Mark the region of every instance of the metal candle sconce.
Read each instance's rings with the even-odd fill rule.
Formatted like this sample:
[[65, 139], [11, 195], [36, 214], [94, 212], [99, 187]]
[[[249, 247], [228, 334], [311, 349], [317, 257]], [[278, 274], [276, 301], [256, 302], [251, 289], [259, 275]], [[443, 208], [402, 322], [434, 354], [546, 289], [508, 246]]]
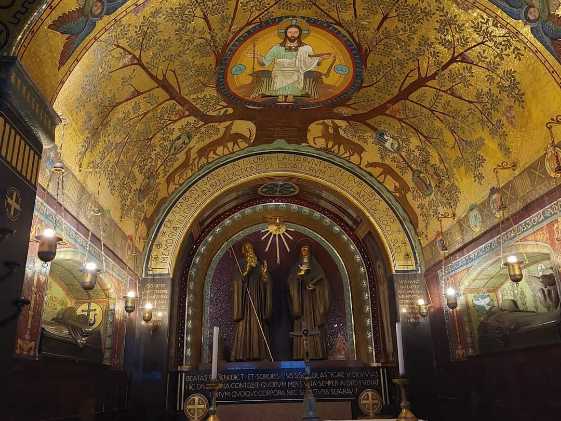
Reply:
[[91, 261], [84, 264], [82, 271], [84, 274], [83, 278], [80, 281], [80, 286], [86, 291], [90, 291], [94, 289], [96, 285], [97, 281], [98, 275], [100, 271], [95, 262]]
[[524, 262], [519, 259], [514, 255], [512, 255], [507, 257], [505, 265], [507, 269], [510, 280], [516, 284], [517, 284], [523, 280], [523, 272], [522, 270]]
[[429, 312], [429, 309], [430, 305], [426, 303], [426, 301], [422, 298], [421, 298], [417, 300], [417, 305], [418, 311], [420, 316], [424, 318], [428, 316]]
[[142, 318], [145, 323], [149, 323], [152, 319], [153, 315], [153, 305], [150, 303], [146, 303], [143, 311]]
[[134, 291], [129, 291], [126, 296], [123, 297], [125, 301], [124, 310], [129, 314], [135, 311], [136, 305], [136, 296]]
[[457, 291], [453, 288], [449, 287], [446, 292], [446, 301], [447, 307], [451, 310], [455, 310], [458, 306], [458, 295]]
[[62, 241], [62, 238], [56, 234], [55, 230], [50, 228], [46, 228], [43, 232], [34, 238], [39, 242], [38, 251], [38, 258], [42, 261], [46, 263], [51, 262], [56, 256], [58, 244]]

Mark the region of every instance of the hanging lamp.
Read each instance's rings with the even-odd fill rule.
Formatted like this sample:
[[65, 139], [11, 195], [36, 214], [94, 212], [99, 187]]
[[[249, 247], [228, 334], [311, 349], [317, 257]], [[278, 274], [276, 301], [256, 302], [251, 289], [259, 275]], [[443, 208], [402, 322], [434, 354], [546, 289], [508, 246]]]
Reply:
[[516, 163], [504, 161], [493, 169], [496, 179], [496, 184], [495, 193], [498, 197], [497, 202], [498, 206], [497, 210], [500, 216], [499, 223], [499, 234], [501, 267], [505, 267], [507, 271], [510, 280], [516, 284], [520, 283], [523, 279], [523, 270], [524, 261], [514, 254], [509, 255], [505, 262], [504, 255], [503, 224], [505, 217], [505, 211], [507, 207], [502, 194], [502, 186], [500, 182], [499, 172], [505, 170], [511, 170], [515, 171], [517, 167]]
[[104, 251], [103, 228], [102, 216], [103, 212], [101, 209], [97, 208], [91, 213], [99, 217], [99, 225], [101, 248], [101, 252], [102, 268], [99, 268], [94, 259], [90, 256], [90, 252], [92, 231], [89, 229], [88, 243], [87, 245], [85, 259], [83, 265], [82, 271], [84, 275], [80, 282], [82, 288], [87, 291], [93, 290], [97, 283], [99, 273], [106, 270]]
[[34, 238], [39, 242], [37, 256], [42, 262], [47, 263], [55, 259], [57, 251], [58, 245], [62, 240], [61, 236], [57, 234], [57, 228], [62, 231], [64, 207], [63, 203], [64, 195], [64, 181], [65, 167], [63, 162], [59, 160], [53, 166], [51, 172], [51, 176], [56, 175], [56, 202], [59, 206], [59, 211], [55, 213], [53, 228], [47, 227], [39, 234]]
[[147, 302], [144, 307], [144, 310], [142, 316], [143, 321], [147, 323], [151, 321], [152, 320], [153, 312], [153, 307], [152, 303], [148, 302]]

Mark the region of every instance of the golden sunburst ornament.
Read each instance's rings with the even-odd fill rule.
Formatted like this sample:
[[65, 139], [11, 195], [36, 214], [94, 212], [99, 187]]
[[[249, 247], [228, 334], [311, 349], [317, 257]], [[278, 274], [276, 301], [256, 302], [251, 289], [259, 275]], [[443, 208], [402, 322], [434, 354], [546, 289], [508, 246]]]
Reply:
[[280, 221], [280, 218], [276, 217], [272, 222], [268, 223], [267, 228], [260, 231], [264, 234], [261, 238], [262, 241], [268, 241], [264, 252], [268, 252], [274, 239], [276, 247], [276, 258], [277, 264], [280, 264], [280, 242], [281, 240], [287, 252], [290, 252], [290, 248], [287, 240], [293, 240], [293, 237], [289, 233], [289, 231], [295, 231]]

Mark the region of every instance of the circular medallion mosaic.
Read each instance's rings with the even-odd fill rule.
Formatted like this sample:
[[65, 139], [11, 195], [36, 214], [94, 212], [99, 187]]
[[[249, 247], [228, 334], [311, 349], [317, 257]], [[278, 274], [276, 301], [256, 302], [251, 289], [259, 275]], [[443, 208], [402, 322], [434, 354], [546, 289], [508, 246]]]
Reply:
[[359, 407], [364, 415], [371, 417], [380, 412], [383, 406], [382, 399], [378, 391], [371, 389], [365, 389], [360, 393], [358, 400]]
[[348, 97], [362, 84], [362, 67], [358, 51], [352, 42], [333, 25], [317, 19], [306, 17], [280, 17], [265, 21], [246, 32], [231, 44], [218, 70], [218, 89], [232, 101], [254, 108], [273, 106], [300, 108], [313, 108], [335, 104]]
[[188, 419], [196, 421], [204, 419], [208, 412], [209, 404], [207, 398], [203, 395], [199, 393], [196, 393], [191, 395], [185, 400], [184, 405], [184, 412]]

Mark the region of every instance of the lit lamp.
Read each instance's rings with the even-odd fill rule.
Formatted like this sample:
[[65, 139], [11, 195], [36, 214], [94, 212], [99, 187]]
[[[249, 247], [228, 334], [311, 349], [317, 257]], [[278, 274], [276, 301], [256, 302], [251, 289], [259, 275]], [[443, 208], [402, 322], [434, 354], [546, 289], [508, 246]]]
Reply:
[[42, 233], [36, 236], [36, 240], [39, 241], [38, 252], [38, 258], [45, 263], [50, 262], [56, 257], [57, 247], [58, 243], [63, 240], [56, 233], [52, 228], [45, 228]]
[[152, 320], [153, 312], [153, 305], [150, 303], [146, 303], [144, 307], [144, 310], [142, 316], [143, 321], [147, 323], [151, 321]]
[[458, 296], [457, 292], [454, 288], [450, 287], [449, 287], [446, 292], [446, 303], [449, 309], [452, 310], [456, 309], [458, 306]]
[[131, 313], [135, 311], [136, 300], [135, 293], [134, 291], [129, 291], [125, 297], [124, 296], [125, 304], [125, 311], [130, 314]]
[[93, 290], [95, 288], [99, 271], [96, 263], [92, 261], [85, 263], [83, 268], [84, 276], [80, 282], [82, 288], [87, 291]]
[[429, 306], [425, 301], [423, 298], [421, 298], [417, 300], [417, 305], [418, 311], [421, 317], [425, 317], [428, 315], [429, 311]]
[[523, 278], [522, 266], [524, 262], [520, 260], [515, 255], [511, 255], [507, 257], [505, 265], [507, 269], [509, 277], [512, 282], [517, 283], [521, 282]]

